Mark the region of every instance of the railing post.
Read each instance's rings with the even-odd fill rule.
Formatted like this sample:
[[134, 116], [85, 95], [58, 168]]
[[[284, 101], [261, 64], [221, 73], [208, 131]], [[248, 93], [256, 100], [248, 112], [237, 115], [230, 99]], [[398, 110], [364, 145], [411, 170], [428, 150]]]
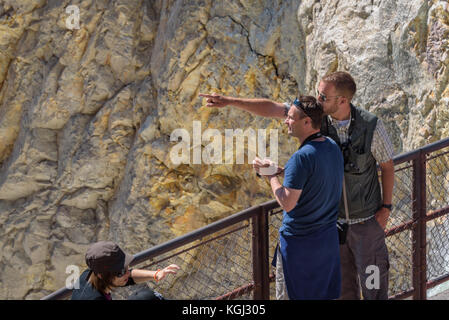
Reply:
[[426, 300], [427, 296], [427, 282], [426, 239], [426, 155], [424, 152], [420, 152], [417, 158], [413, 160], [413, 218], [415, 222], [415, 226], [413, 229], [413, 272], [413, 285], [414, 289], [413, 300]]
[[268, 214], [264, 207], [260, 207], [259, 213], [252, 218], [252, 257], [253, 269], [254, 291], [254, 300], [269, 300], [269, 273], [268, 250]]

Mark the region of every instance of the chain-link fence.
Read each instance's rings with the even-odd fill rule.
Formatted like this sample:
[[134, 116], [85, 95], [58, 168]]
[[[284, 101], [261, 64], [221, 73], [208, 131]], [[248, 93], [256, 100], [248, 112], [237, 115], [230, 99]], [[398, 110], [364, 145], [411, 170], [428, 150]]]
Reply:
[[[278, 239], [278, 230], [282, 222], [282, 211], [274, 200], [262, 205], [248, 209], [179, 238], [136, 255], [133, 264], [137, 267], [155, 270], [174, 263], [182, 267], [176, 276], [169, 276], [160, 283], [151, 283], [151, 287], [169, 299], [275, 299], [273, 269], [271, 265]], [[449, 278], [449, 192], [449, 138], [432, 145], [395, 158], [395, 186], [393, 198], [394, 208], [387, 226], [386, 239], [390, 260], [390, 296], [394, 298], [405, 298], [413, 295], [415, 299], [426, 298], [424, 290]], [[114, 298], [124, 298], [139, 287], [121, 288], [114, 293]], [[54, 294], [46, 298], [59, 298], [64, 295]]]
[[426, 237], [427, 272], [426, 276], [428, 281], [437, 283], [440, 278], [444, 278], [449, 272], [449, 218], [448, 214], [449, 200], [449, 148], [444, 148], [427, 155], [426, 163], [426, 204], [428, 219]]
[[411, 227], [413, 220], [413, 168], [411, 162], [409, 161], [395, 166], [395, 184], [393, 196], [394, 209], [392, 210], [389, 221], [387, 225], [387, 230], [391, 230], [390, 235], [386, 238], [386, 242], [389, 253], [390, 268], [389, 273], [389, 294], [390, 296], [411, 290], [413, 286], [412, 281], [412, 268], [413, 264], [412, 241], [412, 231], [406, 228]]
[[177, 248], [175, 252], [171, 251], [157, 257], [154, 262], [140, 265], [138, 267], [154, 270], [161, 269], [170, 264], [174, 263], [181, 267], [175, 278], [169, 277], [160, 283], [155, 285], [154, 289], [162, 294], [168, 299], [214, 299], [227, 294], [223, 298], [236, 299], [234, 298], [252, 299], [252, 255], [251, 239], [252, 227], [249, 220], [245, 220], [205, 238]]

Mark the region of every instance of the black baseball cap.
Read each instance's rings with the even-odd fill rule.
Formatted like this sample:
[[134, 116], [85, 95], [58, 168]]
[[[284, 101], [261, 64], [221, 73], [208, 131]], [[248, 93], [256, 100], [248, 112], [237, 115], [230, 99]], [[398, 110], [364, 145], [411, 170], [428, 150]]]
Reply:
[[116, 244], [110, 241], [100, 241], [90, 246], [85, 256], [87, 266], [95, 273], [110, 272], [116, 272], [118, 273], [124, 270], [130, 264], [133, 259], [133, 256], [126, 253]]

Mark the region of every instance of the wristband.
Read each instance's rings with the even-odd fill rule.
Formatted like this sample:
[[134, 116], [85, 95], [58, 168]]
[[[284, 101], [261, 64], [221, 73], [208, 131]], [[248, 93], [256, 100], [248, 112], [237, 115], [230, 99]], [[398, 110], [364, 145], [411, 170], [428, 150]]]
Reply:
[[162, 271], [160, 270], [162, 269], [158, 269], [155, 273], [154, 275], [154, 279], [157, 283], [159, 281], [156, 276], [157, 276], [158, 272]]

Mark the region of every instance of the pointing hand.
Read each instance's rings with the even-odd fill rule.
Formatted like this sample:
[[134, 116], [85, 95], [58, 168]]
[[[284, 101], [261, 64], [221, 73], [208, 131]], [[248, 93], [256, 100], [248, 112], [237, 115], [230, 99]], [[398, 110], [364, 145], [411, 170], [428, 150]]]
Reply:
[[229, 104], [230, 102], [229, 98], [226, 97], [215, 93], [209, 94], [204, 94], [200, 93], [199, 96], [202, 97], [207, 98], [207, 107], [218, 107], [220, 108], [225, 106]]

